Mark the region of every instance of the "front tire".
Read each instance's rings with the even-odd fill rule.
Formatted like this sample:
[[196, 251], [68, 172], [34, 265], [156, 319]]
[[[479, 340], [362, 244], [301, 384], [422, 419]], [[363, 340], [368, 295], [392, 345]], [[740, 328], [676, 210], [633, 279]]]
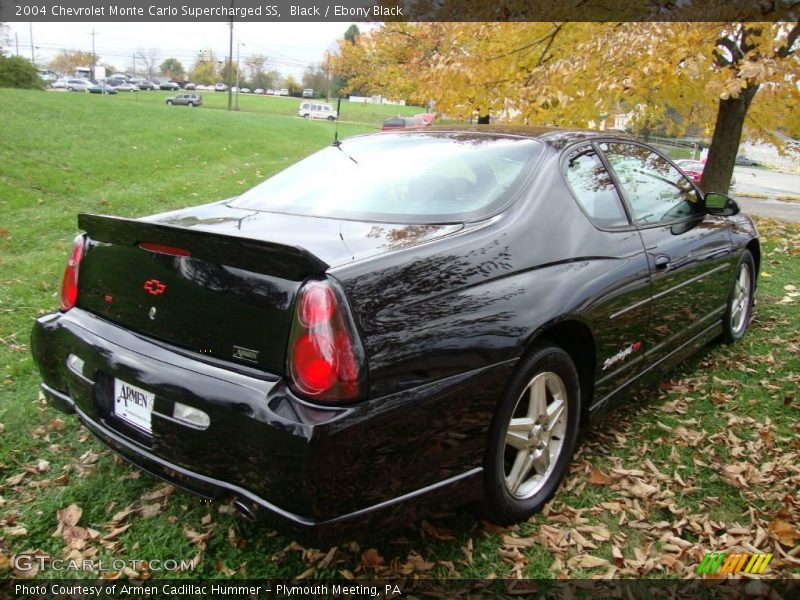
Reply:
[[566, 473], [574, 450], [578, 431], [580, 404], [579, 376], [573, 361], [562, 348], [547, 344], [538, 346], [521, 360], [491, 425], [484, 465], [484, 510], [489, 520], [502, 525], [508, 525], [526, 520], [552, 497]]
[[732, 343], [742, 338], [745, 334], [749, 325], [752, 314], [755, 285], [755, 267], [752, 253], [745, 249], [739, 262], [736, 277], [731, 286], [726, 309], [723, 319], [723, 338], [726, 343]]
[[171, 100], [167, 100], [166, 103], [167, 105], [172, 106], [173, 104], [173, 102]]

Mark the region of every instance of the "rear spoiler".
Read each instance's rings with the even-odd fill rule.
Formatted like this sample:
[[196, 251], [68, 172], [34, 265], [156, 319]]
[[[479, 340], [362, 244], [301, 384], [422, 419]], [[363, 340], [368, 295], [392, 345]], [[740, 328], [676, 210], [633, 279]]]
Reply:
[[211, 232], [118, 217], [81, 213], [78, 217], [79, 228], [85, 231], [92, 240], [120, 245], [137, 245], [145, 241], [178, 247], [189, 251], [192, 257], [212, 263], [221, 264], [296, 281], [301, 281], [311, 275], [323, 274], [330, 266], [305, 249], [294, 246]]

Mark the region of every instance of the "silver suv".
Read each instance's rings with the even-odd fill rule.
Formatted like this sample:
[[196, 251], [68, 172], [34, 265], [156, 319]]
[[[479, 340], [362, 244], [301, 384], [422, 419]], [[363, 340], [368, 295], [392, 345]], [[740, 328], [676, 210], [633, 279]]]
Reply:
[[179, 94], [175, 96], [168, 97], [165, 101], [167, 105], [187, 105], [191, 107], [202, 105], [202, 95], [194, 93], [187, 93], [185, 94]]

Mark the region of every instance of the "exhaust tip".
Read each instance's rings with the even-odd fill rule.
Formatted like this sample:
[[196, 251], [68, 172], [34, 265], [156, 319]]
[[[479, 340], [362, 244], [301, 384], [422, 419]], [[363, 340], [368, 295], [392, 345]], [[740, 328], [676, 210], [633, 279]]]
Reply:
[[240, 499], [235, 499], [233, 503], [234, 508], [236, 509], [241, 516], [250, 521], [256, 521], [256, 514], [254, 510], [250, 504]]

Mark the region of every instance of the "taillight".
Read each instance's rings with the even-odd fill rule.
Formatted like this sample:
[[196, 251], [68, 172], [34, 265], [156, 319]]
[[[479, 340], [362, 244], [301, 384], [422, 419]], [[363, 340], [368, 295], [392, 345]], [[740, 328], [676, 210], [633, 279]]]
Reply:
[[344, 402], [359, 399], [364, 391], [365, 367], [364, 353], [353, 321], [342, 292], [328, 281], [312, 280], [303, 285], [299, 290], [287, 357], [287, 365], [292, 387], [301, 395], [310, 399], [329, 402]]
[[74, 307], [77, 301], [78, 293], [78, 280], [80, 263], [83, 257], [84, 245], [84, 235], [78, 235], [74, 240], [72, 249], [63, 276], [60, 297], [60, 306], [63, 311], [67, 311]]

